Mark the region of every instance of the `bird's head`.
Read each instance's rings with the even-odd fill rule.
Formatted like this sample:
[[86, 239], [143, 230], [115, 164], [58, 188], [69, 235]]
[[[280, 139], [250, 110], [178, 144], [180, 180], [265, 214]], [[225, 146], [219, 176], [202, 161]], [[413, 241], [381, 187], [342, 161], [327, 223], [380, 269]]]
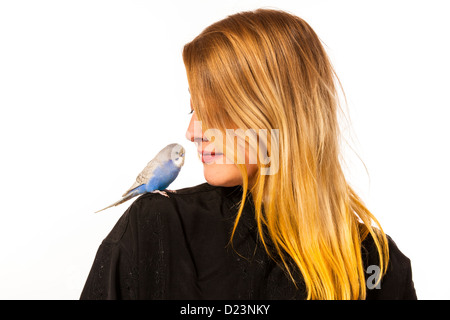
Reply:
[[176, 166], [180, 168], [184, 165], [185, 155], [185, 150], [182, 145], [177, 144], [173, 144], [171, 149], [171, 153], [170, 157], [173, 162], [175, 165]]

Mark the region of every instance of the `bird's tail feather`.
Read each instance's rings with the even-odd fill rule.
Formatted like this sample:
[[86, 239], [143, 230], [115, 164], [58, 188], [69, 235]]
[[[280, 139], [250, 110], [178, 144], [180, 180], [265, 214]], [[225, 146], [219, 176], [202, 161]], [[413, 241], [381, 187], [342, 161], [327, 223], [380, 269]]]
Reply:
[[100, 212], [109, 208], [116, 206], [125, 202], [134, 197], [138, 195], [139, 194], [135, 192], [131, 192], [126, 196], [112, 204], [102, 209], [95, 212], [96, 213]]

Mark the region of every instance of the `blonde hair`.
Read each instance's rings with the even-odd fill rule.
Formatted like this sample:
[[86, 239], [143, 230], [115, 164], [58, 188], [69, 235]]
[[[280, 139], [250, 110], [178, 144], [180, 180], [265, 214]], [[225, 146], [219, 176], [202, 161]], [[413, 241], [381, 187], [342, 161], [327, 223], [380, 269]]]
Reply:
[[[283, 11], [259, 9], [255, 11], [237, 13], [211, 25], [184, 47], [183, 54], [193, 106], [198, 118], [205, 128], [279, 129], [278, 140], [269, 139], [270, 143], [277, 143], [278, 155], [271, 154], [272, 161], [278, 161], [279, 169], [275, 174], [264, 175], [259, 173], [263, 166], [259, 158], [255, 182], [250, 186], [260, 238], [269, 255], [283, 264], [292, 280], [296, 284], [292, 262], [300, 271], [306, 286], [308, 299], [364, 299], [366, 295], [365, 275], [361, 253], [361, 244], [368, 234], [372, 236], [380, 258], [380, 276], [385, 273], [389, 258], [387, 238], [378, 222], [345, 179], [339, 159], [339, 129], [337, 115], [339, 104], [336, 87], [337, 78], [326, 53], [318, 37], [309, 25], [298, 17]], [[243, 177], [243, 194], [233, 231], [233, 235], [239, 221], [244, 205], [249, 184], [246, 167], [241, 161], [238, 165]], [[268, 241], [276, 248], [274, 252], [269, 250]]]

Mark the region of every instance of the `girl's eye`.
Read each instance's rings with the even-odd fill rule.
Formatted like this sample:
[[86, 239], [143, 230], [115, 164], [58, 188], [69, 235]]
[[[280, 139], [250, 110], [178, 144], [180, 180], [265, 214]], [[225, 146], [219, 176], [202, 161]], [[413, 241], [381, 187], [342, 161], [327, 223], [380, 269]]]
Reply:
[[194, 109], [193, 109], [187, 114], [192, 114], [194, 111]]

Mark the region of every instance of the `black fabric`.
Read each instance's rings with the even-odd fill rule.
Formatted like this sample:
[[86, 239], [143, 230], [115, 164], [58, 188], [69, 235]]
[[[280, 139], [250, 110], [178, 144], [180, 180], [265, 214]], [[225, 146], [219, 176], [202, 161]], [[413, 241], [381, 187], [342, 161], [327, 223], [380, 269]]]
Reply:
[[[146, 194], [137, 199], [126, 211], [109, 234], [100, 245], [80, 298], [85, 299], [285, 299], [305, 299], [305, 287], [299, 274], [295, 275], [299, 284], [297, 288], [282, 267], [271, 259], [258, 239], [257, 229], [253, 214], [254, 210], [250, 194], [234, 237], [232, 247], [229, 242], [242, 194], [242, 187], [216, 187], [205, 183], [194, 187], [177, 190], [177, 193], [169, 193], [170, 198], [157, 194]], [[390, 263], [389, 268], [378, 289], [367, 290], [367, 299], [417, 299], [412, 278], [410, 260], [401, 252], [390, 238]], [[365, 266], [376, 265], [378, 256], [372, 240], [369, 236], [363, 243], [362, 249]]]

